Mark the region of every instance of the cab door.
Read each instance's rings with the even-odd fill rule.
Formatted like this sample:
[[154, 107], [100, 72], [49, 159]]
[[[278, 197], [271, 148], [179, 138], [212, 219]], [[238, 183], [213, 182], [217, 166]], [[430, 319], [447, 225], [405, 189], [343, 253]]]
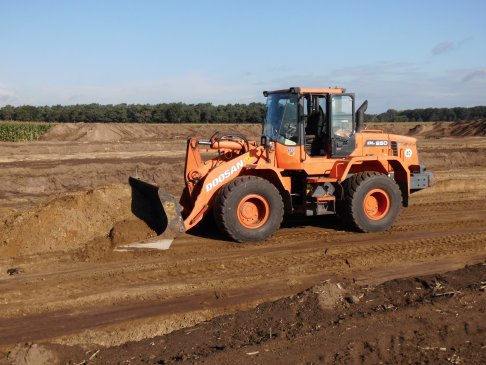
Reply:
[[288, 170], [297, 170], [301, 169], [301, 157], [303, 152], [301, 127], [302, 123], [301, 119], [303, 102], [299, 95], [295, 94], [283, 94], [277, 95], [279, 104], [276, 104], [276, 108], [279, 112], [275, 119], [279, 124], [277, 128], [271, 127], [276, 130], [270, 134], [275, 147], [276, 163], [276, 167]]
[[303, 141], [305, 148], [306, 155], [312, 157], [327, 157], [328, 153], [329, 140], [328, 135], [328, 114], [327, 110], [328, 104], [327, 102], [328, 98], [328, 94], [316, 95], [310, 94], [303, 100], [307, 101], [308, 106], [307, 108], [308, 112], [304, 120]]
[[344, 158], [349, 156], [355, 149], [355, 115], [354, 111], [355, 107], [354, 102], [354, 94], [332, 94], [328, 99], [328, 109], [330, 113], [330, 119], [329, 132], [331, 143], [331, 157], [336, 158]]

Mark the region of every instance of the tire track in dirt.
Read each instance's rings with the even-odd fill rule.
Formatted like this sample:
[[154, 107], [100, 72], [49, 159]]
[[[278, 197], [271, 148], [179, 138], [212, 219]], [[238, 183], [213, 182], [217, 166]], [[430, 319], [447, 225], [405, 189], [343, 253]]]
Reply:
[[[112, 303], [117, 303], [138, 298], [166, 298], [175, 295], [188, 295], [196, 290], [208, 290], [220, 287], [226, 288], [243, 287], [277, 276], [281, 278], [281, 285], [285, 285], [290, 280], [300, 280], [310, 275], [321, 274], [335, 274], [352, 271], [356, 267], [376, 267], [380, 265], [390, 265], [405, 261], [429, 260], [456, 255], [466, 255], [470, 253], [486, 253], [485, 244], [486, 234], [481, 227], [476, 227], [476, 231], [451, 234], [440, 232], [429, 232], [427, 238], [412, 239], [407, 235], [399, 233], [399, 237], [387, 237], [387, 243], [382, 243], [370, 237], [364, 242], [348, 240], [353, 237], [362, 238], [362, 234], [343, 234], [343, 242], [334, 242], [326, 252], [321, 240], [308, 236], [304, 242], [294, 243], [293, 254], [289, 256], [287, 247], [272, 246], [248, 247], [214, 257], [199, 257], [179, 260], [172, 262], [165, 260], [127, 267], [118, 268], [114, 267], [66, 273], [60, 278], [54, 275], [45, 283], [38, 277], [23, 282], [30, 290], [9, 304], [22, 304], [22, 310], [9, 311], [5, 307], [2, 316], [51, 310], [60, 307], [73, 309], [79, 306], [97, 306]], [[2, 293], [0, 300], [10, 297], [16, 290], [16, 286], [0, 285]], [[110, 287], [116, 287], [116, 291], [124, 294], [110, 293]], [[48, 305], [38, 303], [47, 298]], [[58, 285], [48, 285], [54, 281]]]
[[471, 219], [469, 220], [460, 220], [453, 222], [446, 222], [428, 223], [422, 224], [418, 223], [414, 224], [402, 224], [394, 228], [394, 231], [399, 232], [407, 232], [414, 231], [418, 229], [425, 229], [425, 228], [433, 230], [444, 230], [452, 228], [471, 227], [475, 227], [483, 225], [483, 227], [486, 223], [486, 220], [480, 219]]

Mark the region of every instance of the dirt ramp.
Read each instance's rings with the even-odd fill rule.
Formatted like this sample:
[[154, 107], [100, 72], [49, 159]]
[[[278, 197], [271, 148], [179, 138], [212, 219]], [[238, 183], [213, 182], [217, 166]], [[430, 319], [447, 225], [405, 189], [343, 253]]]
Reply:
[[452, 123], [451, 128], [451, 136], [486, 136], [486, 118], [481, 120], [477, 120], [469, 122], [458, 122]]
[[[0, 243], [0, 257], [12, 257], [58, 251], [66, 252], [80, 250], [91, 246], [104, 239], [113, 239], [118, 243], [124, 243], [128, 240], [144, 238], [151, 232], [141, 229], [142, 221], [138, 222], [131, 212], [131, 192], [129, 186], [119, 185], [110, 185], [85, 192], [75, 193], [56, 198], [29, 211], [14, 215], [6, 219], [0, 226], [0, 235], [2, 239]], [[135, 226], [137, 234], [133, 233]]]
[[[185, 140], [189, 137], [208, 138], [217, 131], [223, 134], [240, 134], [254, 140], [259, 140], [261, 129], [261, 124], [144, 124], [122, 123], [63, 123], [53, 127], [39, 139], [45, 141], [110, 142], [164, 140]], [[405, 134], [430, 138], [474, 136], [486, 136], [486, 119], [472, 121], [442, 122], [418, 124], [411, 129], [409, 123], [382, 123], [378, 124], [366, 123], [367, 129], [376, 129], [395, 134]]]
[[90, 142], [107, 142], [111, 141], [115, 142], [127, 140], [140, 139], [153, 139], [157, 137], [157, 129], [152, 127], [140, 125], [137, 127], [131, 124], [95, 123], [65, 123], [56, 125], [43, 135], [39, 140], [50, 141], [67, 141]]
[[425, 125], [419, 124], [409, 130], [407, 135], [418, 136], [422, 136], [426, 138], [458, 137], [467, 137], [486, 136], [486, 119], [480, 119], [482, 120], [450, 122], [437, 122], [433, 124]]
[[185, 140], [190, 137], [208, 138], [216, 132], [220, 132], [224, 134], [241, 134], [251, 139], [259, 139], [261, 128], [261, 124], [161, 124], [145, 124], [123, 123], [62, 123], [54, 126], [39, 139], [43, 141], [55, 141], [60, 142], [65, 141], [88, 142], [114, 142], [144, 140], [171, 140], [176, 139]]
[[416, 125], [416, 126], [410, 129], [408, 133], [408, 135], [416, 135], [423, 131], [423, 126], [421, 125]]

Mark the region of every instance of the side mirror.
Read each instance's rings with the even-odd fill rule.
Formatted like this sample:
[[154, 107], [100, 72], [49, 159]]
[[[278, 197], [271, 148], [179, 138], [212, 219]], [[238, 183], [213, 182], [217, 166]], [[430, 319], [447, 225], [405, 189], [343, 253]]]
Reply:
[[261, 136], [261, 144], [262, 146], [266, 146], [268, 142], [267, 140], [267, 136]]

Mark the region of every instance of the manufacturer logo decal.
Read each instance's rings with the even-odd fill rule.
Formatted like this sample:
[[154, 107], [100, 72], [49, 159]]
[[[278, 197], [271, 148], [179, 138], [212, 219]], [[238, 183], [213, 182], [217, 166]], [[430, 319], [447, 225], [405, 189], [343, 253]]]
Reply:
[[226, 170], [217, 177], [205, 185], [206, 191], [208, 192], [210, 191], [232, 175], [242, 169], [244, 165], [244, 161], [240, 159], [237, 163]]
[[413, 153], [411, 149], [409, 148], [405, 150], [404, 154], [406, 158], [408, 158], [412, 157]]
[[289, 147], [288, 150], [288, 155], [290, 156], [294, 156], [295, 154], [295, 148], [293, 147]]
[[365, 146], [370, 146], [377, 147], [388, 146], [388, 141], [386, 140], [367, 140], [365, 144]]

